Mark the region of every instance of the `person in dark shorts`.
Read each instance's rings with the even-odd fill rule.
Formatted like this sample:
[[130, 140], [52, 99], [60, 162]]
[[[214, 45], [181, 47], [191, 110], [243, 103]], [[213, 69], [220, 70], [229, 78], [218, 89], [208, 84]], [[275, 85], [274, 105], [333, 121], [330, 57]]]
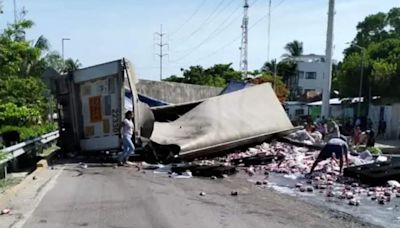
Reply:
[[310, 171], [309, 176], [313, 172], [318, 163], [322, 161], [330, 158], [335, 159], [333, 160], [339, 159], [340, 172], [341, 174], [343, 167], [343, 156], [346, 160], [346, 164], [348, 165], [348, 146], [346, 137], [341, 135], [340, 137], [336, 137], [329, 140], [327, 144], [323, 147], [312, 167]]
[[368, 137], [367, 138], [366, 147], [374, 147], [375, 145], [375, 133], [373, 129], [368, 130], [366, 132]]

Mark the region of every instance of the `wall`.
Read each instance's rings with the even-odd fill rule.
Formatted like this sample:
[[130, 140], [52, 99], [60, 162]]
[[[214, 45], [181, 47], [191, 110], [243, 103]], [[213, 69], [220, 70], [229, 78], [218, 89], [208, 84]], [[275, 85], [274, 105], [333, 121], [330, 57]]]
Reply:
[[373, 123], [373, 127], [376, 132], [378, 132], [379, 121], [381, 116], [381, 109], [383, 109], [383, 117], [387, 124], [387, 127], [385, 137], [387, 139], [399, 139], [400, 133], [400, 103], [395, 103], [391, 105], [370, 105], [369, 112], [369, 117], [372, 121]]
[[[294, 120], [298, 119], [298, 117], [306, 115], [308, 115], [309, 111], [308, 110], [308, 106], [305, 104], [288, 104], [290, 105], [285, 105], [285, 110], [289, 117], [289, 119], [293, 121]], [[296, 110], [299, 110], [297, 109], [301, 109], [303, 110], [303, 114], [296, 115]]]
[[[298, 82], [298, 86], [302, 88], [302, 93], [304, 93], [306, 89], [311, 89], [320, 92], [322, 92], [324, 76], [325, 68], [325, 63], [323, 62], [298, 62], [297, 68], [298, 72], [303, 70], [304, 74], [304, 77], [299, 77]], [[316, 72], [316, 79], [306, 79], [306, 72]]]
[[[342, 105], [330, 105], [329, 109], [329, 113], [331, 118], [339, 119], [348, 118], [353, 118], [353, 116], [354, 112], [352, 107], [346, 107]], [[314, 120], [318, 119], [320, 117], [321, 111], [321, 106], [314, 105], [310, 105], [309, 108], [309, 112], [313, 119]]]
[[217, 95], [221, 92], [223, 88], [206, 86], [195, 85], [189, 84], [170, 82], [165, 82], [145, 80], [139, 80], [137, 87], [138, 93], [172, 104], [176, 104], [194, 101], [212, 97]]

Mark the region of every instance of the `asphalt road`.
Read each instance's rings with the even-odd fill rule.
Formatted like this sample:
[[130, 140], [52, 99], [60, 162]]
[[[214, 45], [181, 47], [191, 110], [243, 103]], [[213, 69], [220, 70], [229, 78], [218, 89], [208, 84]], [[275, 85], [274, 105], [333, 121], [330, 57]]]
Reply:
[[[211, 228], [265, 227], [369, 227], [369, 225], [360, 223], [351, 216], [339, 214], [320, 207], [310, 205], [291, 197], [258, 187], [246, 181], [244, 177], [237, 176], [216, 180], [195, 178], [187, 179], [174, 179], [162, 174], [155, 174], [151, 171], [140, 172], [135, 168], [115, 168], [106, 165], [90, 164], [87, 169], [81, 169], [75, 164], [66, 164], [54, 184], [44, 195], [40, 202], [25, 219], [22, 225], [28, 228], [38, 227], [42, 228], [71, 227], [110, 227], [121, 228], [125, 227], [152, 228], [184, 228], [189, 227], [198, 228], [213, 227]], [[235, 197], [230, 195], [231, 191], [238, 191], [239, 195]], [[206, 192], [205, 196], [198, 195], [202, 191]]]

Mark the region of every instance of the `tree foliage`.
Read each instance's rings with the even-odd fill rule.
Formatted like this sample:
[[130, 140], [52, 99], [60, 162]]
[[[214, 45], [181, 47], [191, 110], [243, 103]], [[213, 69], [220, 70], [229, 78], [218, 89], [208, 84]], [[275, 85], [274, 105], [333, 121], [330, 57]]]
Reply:
[[303, 42], [297, 41], [299, 40], [294, 40], [294, 41], [287, 43], [284, 48], [285, 49], [287, 53], [283, 54], [284, 59], [285, 58], [289, 58], [301, 56], [303, 53]]
[[275, 79], [273, 75], [267, 73], [263, 73], [262, 75], [255, 78], [249, 80], [250, 83], [255, 84], [260, 84], [268, 82], [271, 83], [275, 91], [276, 95], [282, 104], [285, 100], [286, 100], [289, 94], [289, 92], [285, 84], [282, 80], [282, 78], [278, 76]]
[[48, 67], [52, 67], [61, 72], [78, 69], [81, 64], [76, 60], [69, 59], [64, 61], [58, 53], [50, 50], [50, 45], [48, 41], [44, 36], [40, 36], [35, 40], [31, 41], [25, 39], [25, 33], [35, 24], [30, 20], [22, 19], [13, 24], [9, 24], [0, 34], [0, 127], [7, 125], [21, 126], [40, 121], [39, 117], [46, 116], [48, 101], [44, 95], [47, 89], [40, 77]]
[[205, 69], [201, 66], [192, 66], [187, 69], [182, 69], [183, 73], [183, 77], [179, 77], [175, 75], [173, 75], [168, 78], [163, 80], [166, 81], [184, 83], [210, 86], [223, 87], [227, 85], [230, 80], [241, 81], [246, 81], [253, 84], [259, 84], [269, 82], [274, 86], [274, 84], [276, 81], [276, 93], [278, 98], [281, 102], [285, 101], [288, 95], [288, 91], [285, 84], [282, 80], [282, 77], [277, 76], [275, 80], [271, 72], [261, 72], [257, 70], [249, 73], [252, 77], [248, 79], [243, 79], [242, 73], [233, 69], [230, 64], [217, 64], [209, 68]]
[[[362, 22], [359, 22], [356, 28], [357, 29], [357, 33], [352, 43], [356, 44], [362, 47], [368, 47], [372, 43], [376, 43], [392, 38], [400, 38], [400, 8], [396, 7], [393, 8], [387, 13], [380, 12], [372, 15], [367, 16]], [[353, 46], [351, 46], [345, 50], [345, 56], [354, 52], [360, 52], [360, 50]]]
[[190, 66], [189, 69], [180, 69], [183, 73], [183, 77], [179, 77], [173, 74], [171, 77], [164, 79], [164, 81], [176, 82], [192, 84], [213, 86], [220, 87], [224, 86], [231, 80], [241, 80], [242, 77], [240, 72], [234, 70], [231, 66], [233, 64], [217, 64], [209, 68], [205, 69], [201, 66], [197, 65], [198, 66]]
[[44, 95], [46, 88], [44, 84], [40, 79], [32, 77], [26, 78], [22, 78], [14, 76], [12, 77], [6, 77], [0, 78], [0, 105], [10, 104], [10, 103], [15, 105], [18, 107], [26, 107], [30, 109], [39, 111], [41, 113], [42, 117], [47, 109], [47, 100]]
[[37, 123], [41, 116], [40, 111], [35, 108], [32, 107], [30, 108], [26, 106], [17, 106], [16, 104], [12, 103], [6, 103], [4, 104], [0, 104], [0, 126], [6, 125], [19, 126], [29, 126], [35, 123]]
[[362, 47], [358, 48], [354, 45], [349, 46], [345, 51], [345, 57], [338, 67], [337, 77], [333, 84], [340, 90], [341, 96], [358, 96], [358, 89], [360, 84], [361, 70], [363, 64], [364, 76], [362, 86], [362, 96], [366, 97], [378, 95], [385, 98], [395, 98], [399, 99], [400, 95], [400, 8], [393, 8], [387, 13], [380, 12], [376, 14], [368, 16], [361, 22], [357, 26], [357, 34], [352, 43]]

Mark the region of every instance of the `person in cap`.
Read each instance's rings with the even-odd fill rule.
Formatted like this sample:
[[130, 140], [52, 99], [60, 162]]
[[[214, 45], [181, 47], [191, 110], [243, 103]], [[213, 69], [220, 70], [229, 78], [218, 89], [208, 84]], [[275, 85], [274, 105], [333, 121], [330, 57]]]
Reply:
[[316, 160], [312, 166], [309, 175], [313, 172], [318, 163], [324, 160], [331, 158], [335, 160], [339, 159], [340, 173], [341, 173], [343, 168], [344, 158], [345, 158], [347, 166], [349, 164], [348, 157], [348, 152], [349, 148], [347, 143], [347, 139], [345, 136], [341, 135], [337, 137], [330, 139], [327, 143], [321, 150]]

